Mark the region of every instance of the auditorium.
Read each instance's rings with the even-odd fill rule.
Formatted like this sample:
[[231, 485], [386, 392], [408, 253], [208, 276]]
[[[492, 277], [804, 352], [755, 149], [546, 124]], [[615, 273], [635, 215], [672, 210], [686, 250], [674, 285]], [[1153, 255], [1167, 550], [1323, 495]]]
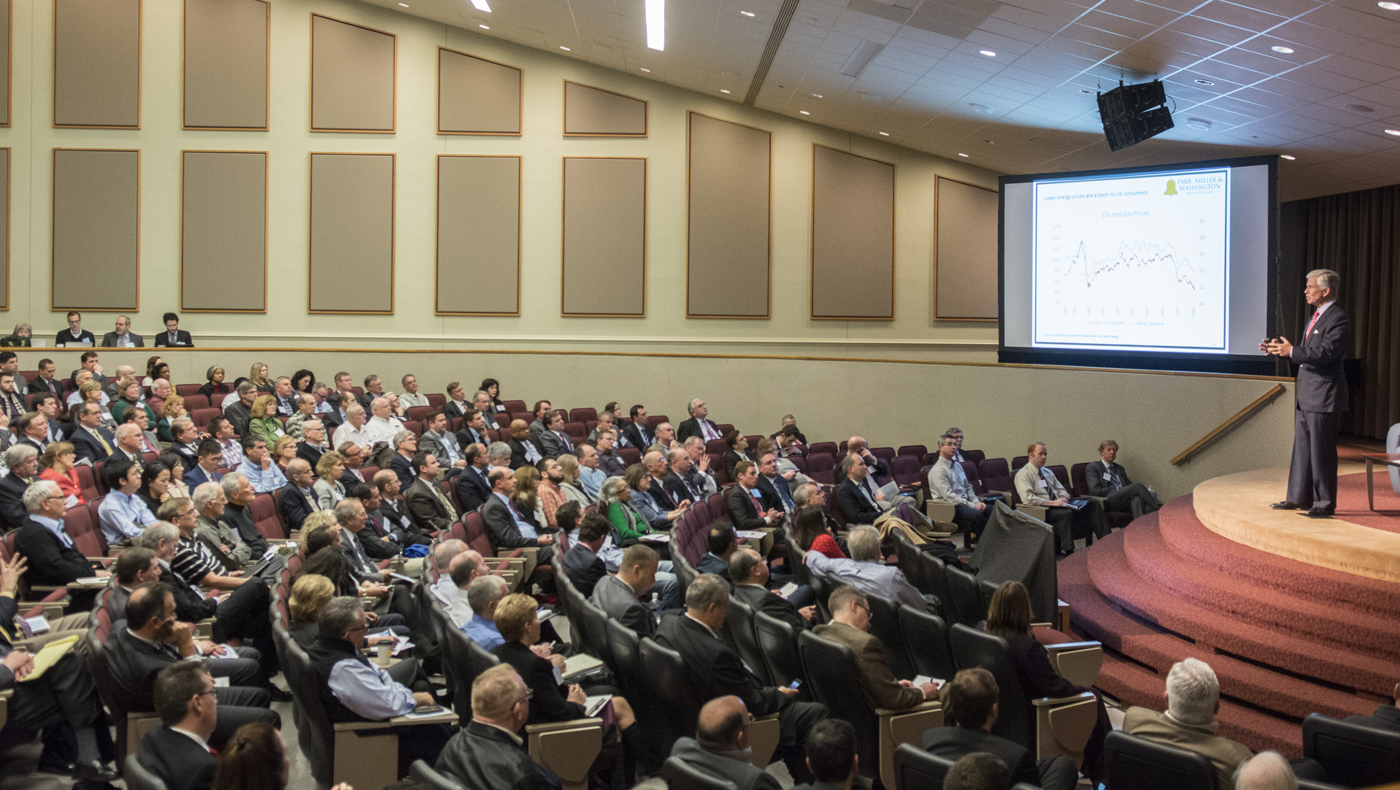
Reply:
[[0, 790], [1322, 790], [1400, 788], [1400, 42], [1400, 2], [1355, 0], [0, 0], [0, 704]]

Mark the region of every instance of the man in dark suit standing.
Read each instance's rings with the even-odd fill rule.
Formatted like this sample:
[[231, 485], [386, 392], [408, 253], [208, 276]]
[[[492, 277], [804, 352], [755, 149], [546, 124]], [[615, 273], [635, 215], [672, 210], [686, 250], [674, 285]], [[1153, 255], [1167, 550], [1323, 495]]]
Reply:
[[1112, 439], [1103, 441], [1099, 446], [1101, 460], [1088, 464], [1085, 469], [1086, 484], [1091, 495], [1105, 498], [1103, 509], [1107, 511], [1129, 511], [1135, 519], [1160, 509], [1161, 505], [1154, 493], [1142, 484], [1131, 481], [1124, 468], [1116, 463], [1118, 444]]
[[576, 539], [564, 555], [562, 561], [564, 571], [579, 593], [586, 598], [591, 598], [595, 587], [600, 580], [607, 576], [606, 564], [597, 555], [611, 531], [611, 525], [602, 514], [593, 513], [585, 517], [580, 525]]
[[168, 790], [207, 790], [212, 785], [218, 762], [208, 743], [217, 723], [218, 706], [215, 693], [217, 685], [201, 663], [180, 661], [168, 665], [157, 674], [154, 691], [155, 708], [162, 721], [162, 726], [147, 733], [142, 739], [137, 760], [150, 772], [163, 780]]
[[945, 726], [928, 730], [923, 736], [922, 748], [929, 753], [953, 761], [973, 752], [988, 752], [1000, 758], [1010, 769], [1012, 781], [1051, 790], [1071, 790], [1077, 783], [1078, 773], [1073, 761], [1062, 754], [1037, 763], [1029, 749], [990, 732], [997, 719], [999, 688], [991, 672], [981, 667], [959, 671], [943, 690], [946, 719]]
[[175, 346], [192, 348], [194, 344], [189, 332], [178, 329], [179, 320], [178, 315], [172, 312], [168, 312], [163, 315], [163, 321], [166, 327], [166, 331], [156, 335], [154, 345], [158, 347], [171, 347]]
[[721, 638], [729, 605], [729, 584], [714, 574], [700, 574], [689, 586], [686, 593], [686, 613], [664, 617], [657, 634], [657, 642], [680, 653], [698, 703], [702, 704], [718, 697], [737, 696], [755, 717], [779, 713], [780, 729], [779, 751], [794, 781], [809, 781], [811, 776], [805, 765], [801, 748], [814, 725], [828, 717], [828, 710], [820, 703], [796, 702], [797, 690], [785, 687], [762, 687], [740, 658]]
[[1351, 330], [1349, 318], [1337, 303], [1340, 276], [1332, 270], [1321, 269], [1308, 272], [1304, 293], [1307, 303], [1316, 308], [1299, 344], [1295, 346], [1283, 337], [1261, 342], [1260, 349], [1268, 354], [1288, 358], [1298, 366], [1295, 385], [1295, 435], [1286, 499], [1271, 505], [1274, 509], [1289, 510], [1307, 509], [1305, 515], [1315, 518], [1331, 518], [1336, 506], [1337, 484], [1336, 434], [1339, 414], [1349, 408], [1349, 393], [1343, 370], [1343, 361], [1351, 349]]
[[708, 409], [703, 399], [696, 399], [691, 401], [688, 407], [690, 418], [682, 422], [678, 428], [676, 440], [683, 443], [691, 436], [696, 436], [707, 442], [722, 438], [717, 425], [712, 421], [708, 419]]

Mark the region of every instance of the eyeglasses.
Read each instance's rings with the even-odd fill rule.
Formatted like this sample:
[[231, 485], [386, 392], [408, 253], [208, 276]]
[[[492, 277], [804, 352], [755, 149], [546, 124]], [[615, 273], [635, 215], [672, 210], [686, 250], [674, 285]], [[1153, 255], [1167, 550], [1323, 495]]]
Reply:
[[853, 602], [854, 605], [864, 610], [866, 614], [868, 619], [873, 619], [873, 616], [871, 610], [868, 605], [862, 603], [858, 602]]
[[216, 696], [217, 687], [213, 688], [210, 688], [195, 695], [196, 697], [203, 696]]
[[524, 694], [516, 699], [511, 705], [517, 704], [522, 701], [526, 701], [532, 699], [534, 695], [533, 689], [527, 689]]

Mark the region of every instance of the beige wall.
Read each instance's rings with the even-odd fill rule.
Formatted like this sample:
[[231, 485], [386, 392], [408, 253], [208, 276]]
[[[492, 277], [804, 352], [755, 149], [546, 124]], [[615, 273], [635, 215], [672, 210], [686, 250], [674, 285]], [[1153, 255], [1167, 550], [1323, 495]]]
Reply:
[[[965, 430], [967, 447], [1008, 459], [1023, 454], [1029, 441], [1046, 441], [1052, 463], [1070, 464], [1096, 460], [1098, 442], [1111, 437], [1121, 444], [1120, 460], [1134, 477], [1169, 497], [1188, 493], [1199, 481], [1238, 471], [1287, 465], [1292, 438], [1292, 382], [1284, 382], [1288, 391], [1182, 466], [1172, 467], [1168, 460], [1275, 385], [1273, 380], [1209, 376], [1050, 369], [1010, 366], [874, 361], [817, 361], [789, 358], [731, 358], [562, 352], [411, 352], [193, 349], [166, 352], [176, 382], [200, 382], [209, 364], [224, 365], [228, 381], [246, 374], [254, 361], [267, 363], [273, 375], [287, 375], [304, 366], [328, 383], [341, 369], [351, 373], [357, 386], [370, 371], [384, 377], [386, 390], [398, 391], [402, 375], [414, 372], [424, 392], [443, 392], [446, 382], [459, 379], [470, 390], [487, 376], [501, 380], [503, 399], [550, 399], [557, 408], [601, 407], [608, 401], [645, 404], [652, 415], [666, 415], [679, 425], [690, 398], [704, 397], [714, 420], [733, 424], [746, 433], [772, 434], [784, 413], [794, 413], [810, 441], [839, 441], [859, 432], [875, 446], [922, 444], [933, 447], [939, 434], [953, 424]], [[43, 354], [55, 359], [62, 374], [77, 368], [78, 351], [21, 351], [21, 370], [31, 370]], [[142, 367], [152, 350], [102, 351], [102, 366], [110, 373], [121, 363]]]

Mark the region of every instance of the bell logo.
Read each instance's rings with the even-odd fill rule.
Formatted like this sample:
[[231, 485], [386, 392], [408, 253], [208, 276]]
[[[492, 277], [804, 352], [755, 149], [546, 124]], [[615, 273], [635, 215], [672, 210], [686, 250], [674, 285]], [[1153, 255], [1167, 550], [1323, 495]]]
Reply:
[[1165, 195], [1177, 195], [1178, 193], [1174, 179], [1168, 179], [1166, 186]]

